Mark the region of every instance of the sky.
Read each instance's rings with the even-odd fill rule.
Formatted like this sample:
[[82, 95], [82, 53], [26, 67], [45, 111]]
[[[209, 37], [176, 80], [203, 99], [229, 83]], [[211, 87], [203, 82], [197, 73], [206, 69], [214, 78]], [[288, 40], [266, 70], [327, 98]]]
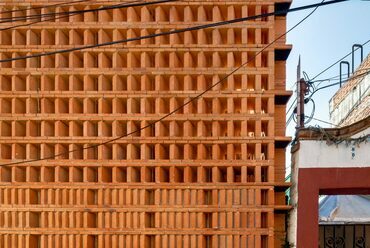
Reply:
[[[286, 86], [288, 90], [295, 90], [292, 86], [296, 80], [298, 59], [301, 55], [301, 67], [311, 79], [324, 69], [351, 51], [353, 44], [361, 44], [370, 39], [370, 1], [350, 0], [350, 1], [319, 7], [314, 14], [310, 16], [307, 20], [287, 35], [287, 43], [294, 45], [287, 62], [287, 77]], [[313, 98], [316, 104], [315, 118], [330, 122], [329, 113], [329, 101], [340, 86], [335, 86], [324, 90], [317, 92]], [[287, 28], [290, 28], [306, 16], [311, 10], [288, 13], [288, 21]], [[335, 76], [339, 76], [339, 64], [338, 64], [317, 79], [329, 78]], [[321, 2], [320, 0], [294, 0], [292, 4], [291, 8]], [[292, 120], [287, 129], [287, 135], [293, 137], [295, 130], [295, 124]], [[312, 126], [319, 125], [323, 127], [329, 127], [331, 126], [314, 120], [307, 124]], [[370, 51], [370, 43], [364, 47], [364, 58]], [[287, 149], [287, 166], [290, 167], [290, 146]], [[360, 56], [358, 51], [355, 57], [355, 66], [359, 66]], [[311, 103], [306, 105], [306, 115], [311, 115]], [[287, 106], [288, 108], [296, 98], [295, 92]], [[351, 56], [346, 59], [352, 64]], [[329, 84], [327, 81], [321, 85]]]

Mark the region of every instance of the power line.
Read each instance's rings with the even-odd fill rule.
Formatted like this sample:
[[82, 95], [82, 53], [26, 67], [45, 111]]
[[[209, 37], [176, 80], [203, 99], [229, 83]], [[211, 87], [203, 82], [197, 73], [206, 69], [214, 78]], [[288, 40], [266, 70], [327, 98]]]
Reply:
[[29, 10], [34, 10], [38, 9], [49, 8], [61, 6], [70, 6], [76, 3], [87, 2], [92, 0], [78, 0], [80, 1], [75, 1], [60, 3], [48, 5], [44, 6], [34, 7], [27, 8], [14, 10], [1, 11], [0, 14], [12, 13], [24, 11]]
[[[12, 18], [5, 18], [5, 21], [0, 21], [0, 23], [16, 22], [19, 21], [37, 19], [44, 17], [55, 16], [53, 17], [61, 15], [66, 16], [80, 14], [94, 12], [105, 10], [109, 10], [116, 9], [123, 7], [124, 7], [129, 3], [137, 3], [136, 5], [132, 5], [132, 7], [143, 6], [152, 4], [152, 2], [146, 2], [143, 0], [136, 0], [138, 1], [133, 1], [121, 3], [120, 4], [104, 6], [99, 8], [92, 9], [78, 10], [71, 11], [53, 12], [42, 14], [37, 14], [25, 16], [21, 16]], [[178, 0], [170, 0], [166, 1], [163, 2], [171, 2], [180, 1]], [[163, 1], [158, 1], [159, 4]]]
[[312, 92], [310, 96], [309, 95], [308, 99], [311, 99], [315, 93], [323, 89], [335, 86], [341, 84], [345, 83], [352, 80], [363, 77], [369, 74], [370, 74], [370, 67], [366, 72], [356, 75], [347, 79], [348, 80], [342, 81], [341, 81], [318, 88]]
[[[319, 73], [311, 80], [310, 79], [310, 83], [314, 83], [319, 82], [319, 85], [323, 82], [332, 80], [333, 79], [340, 77], [340, 75], [334, 77], [318, 80], [313, 80], [324, 73], [347, 57], [353, 53], [351, 52], [350, 52], [323, 70]], [[296, 103], [297, 99], [295, 99], [286, 112], [288, 114], [294, 105]], [[286, 123], [286, 127], [287, 126], [289, 125], [293, 115], [295, 114], [293, 112], [288, 119]], [[326, 88], [334, 86], [340, 84], [339, 82], [337, 83], [336, 83], [328, 85], [328, 87], [320, 88], [320, 90]], [[370, 39], [365, 42], [361, 45], [363, 46], [367, 45], [370, 41]], [[366, 69], [360, 69], [356, 71], [368, 70]], [[295, 85], [298, 82], [295, 82], [291, 87]], [[353, 51], [355, 51], [360, 48], [357, 48]], [[343, 74], [344, 76], [346, 75], [344, 74]], [[345, 82], [347, 81], [342, 81]]]
[[[125, 43], [133, 41], [137, 41], [145, 39], [149, 39], [161, 36], [181, 33], [189, 31], [195, 31], [208, 28], [221, 26], [235, 23], [242, 22], [255, 19], [278, 15], [299, 11], [312, 8], [315, 8], [326, 5], [335, 4], [341, 2], [350, 1], [348, 0], [333, 0], [331, 1], [318, 3], [285, 10], [271, 12], [248, 17], [244, 17], [231, 20], [218, 22], [207, 24], [194, 26], [189, 28], [178, 29], [170, 31], [148, 35], [114, 41], [96, 44], [94, 45], [88, 45], [79, 47], [71, 48], [42, 53], [11, 58], [0, 60], [0, 63], [26, 59], [30, 58], [34, 58], [46, 56], [83, 50], [93, 48], [112, 45], [116, 44]], [[168, 2], [172, 0], [159, 1], [157, 2]]]
[[281, 35], [279, 36], [270, 43], [263, 48], [252, 57], [242, 64], [233, 70], [217, 82], [213, 84], [206, 89], [202, 92], [189, 100], [172, 111], [158, 119], [134, 131], [124, 134], [126, 135], [119, 136], [113, 139], [94, 145], [88, 146], [83, 148], [70, 150], [66, 152], [43, 158], [27, 160], [16, 162], [5, 164], [3, 166], [28, 163], [47, 160], [62, 156], [73, 152], [78, 151], [84, 150], [97, 147], [103, 145], [114, 142], [128, 136], [141, 131], [147, 128], [151, 127], [157, 123], [161, 122], [163, 120], [172, 115], [192, 102], [200, 98], [209, 91], [218, 85], [222, 83], [229, 77], [240, 69], [256, 59], [256, 57], [271, 46], [277, 41], [286, 35], [297, 27], [312, 15], [321, 5], [317, 5], [309, 14], [291, 28]]
[[[322, 120], [317, 118], [311, 117], [310, 117], [311, 119], [327, 124], [332, 125], [338, 127], [339, 127], [339, 126], [333, 123]], [[304, 116], [308, 118], [309, 116]]]
[[[352, 51], [336, 61], [332, 64], [330, 65], [322, 71], [317, 74], [317, 75], [312, 78], [313, 81], [315, 79], [330, 69], [334, 66], [339, 63], [347, 57], [351, 55], [352, 53], [353, 52], [357, 51], [359, 48], [357, 47], [354, 51], [353, 51]], [[362, 44], [360, 45], [364, 46], [367, 45], [370, 41], [370, 39], [368, 40]]]
[[180, 0], [161, 0], [157, 1], [147, 2], [142, 1], [138, 1], [126, 2], [122, 4], [107, 6], [95, 9], [84, 10], [65, 12], [55, 12], [61, 14], [63, 13], [63, 15], [56, 16], [49, 13], [48, 14], [38, 15], [38, 17], [32, 18], [30, 19], [37, 19], [44, 15], [48, 16], [52, 16], [51, 18], [34, 22], [12, 26], [0, 29], [0, 31], [3, 31], [13, 29], [20, 27], [23, 27], [33, 25], [37, 23], [40, 23], [55, 20], [72, 16], [88, 12], [94, 12], [98, 11], [114, 9], [122, 8], [135, 7], [156, 4], [179, 1]]
[[[363, 77], [369, 74], [370, 74], [370, 68], [366, 68], [368, 69], [361, 69], [361, 71], [366, 70], [366, 72], [356, 75], [351, 77], [346, 80], [339, 82], [334, 83], [315, 89], [308, 98], [305, 99], [308, 101], [312, 100], [313, 95], [317, 92], [324, 89], [335, 86], [341, 84], [345, 83], [352, 80]], [[293, 118], [294, 114], [294, 111], [293, 111], [286, 122], [286, 126], [288, 126]], [[290, 110], [293, 106], [294, 104], [297, 100], [295, 98], [295, 100], [291, 105], [286, 114], [288, 114]], [[328, 78], [328, 79], [317, 80], [320, 81], [327, 81], [331, 79], [332, 78]]]

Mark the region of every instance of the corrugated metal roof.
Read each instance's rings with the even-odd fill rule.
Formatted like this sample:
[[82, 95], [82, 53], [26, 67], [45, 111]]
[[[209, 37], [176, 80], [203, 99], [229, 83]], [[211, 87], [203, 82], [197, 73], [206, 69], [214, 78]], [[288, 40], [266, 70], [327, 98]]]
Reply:
[[360, 195], [337, 195], [333, 196], [326, 196], [319, 204], [319, 224], [343, 224], [366, 223], [370, 223], [370, 196]]

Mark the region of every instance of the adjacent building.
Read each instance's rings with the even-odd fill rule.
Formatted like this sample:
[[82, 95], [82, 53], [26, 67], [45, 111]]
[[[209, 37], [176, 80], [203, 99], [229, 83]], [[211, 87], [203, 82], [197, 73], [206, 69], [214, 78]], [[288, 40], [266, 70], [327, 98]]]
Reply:
[[[292, 147], [292, 186], [290, 191], [292, 204], [295, 208], [290, 212], [289, 225], [289, 243], [294, 247], [304, 248], [319, 247], [366, 247], [370, 241], [369, 237], [370, 229], [368, 214], [370, 210], [369, 206], [370, 184], [368, 179], [370, 171], [370, 158], [369, 154], [370, 146], [370, 89], [370, 58], [369, 54], [359, 67], [335, 94], [330, 101], [330, 112], [331, 122], [336, 126], [332, 128], [310, 127], [300, 129], [297, 135], [297, 141]], [[325, 196], [320, 203], [319, 196]]]
[[[108, 46], [0, 63], [0, 247], [7, 247], [270, 247], [279, 247], [286, 242], [285, 218], [287, 209], [284, 192], [289, 185], [285, 181], [285, 148], [290, 139], [285, 136], [285, 119], [286, 103], [292, 93], [285, 90], [285, 62], [291, 48], [283, 38], [254, 58], [257, 52], [286, 31], [286, 16], [282, 15], [205, 29]], [[91, 10], [121, 2], [115, 1], [64, 3], [47, 8], [50, 2], [41, 0], [5, 1], [0, 2], [0, 18], [4, 20], [25, 16], [34, 18], [13, 23], [0, 23], [0, 60], [164, 32], [169, 30], [249, 16], [289, 8], [290, 2], [285, 0], [264, 1], [183, 1], [97, 11]], [[252, 61], [198, 99], [183, 107], [179, 107], [217, 82], [248, 59]], [[63, 15], [53, 19], [53, 12], [80, 11], [89, 11], [71, 15]], [[178, 108], [176, 112], [152, 126], [150, 124]], [[17, 28], [3, 29], [13, 25], [21, 25]]]
[[329, 103], [329, 109], [331, 122], [336, 125], [340, 126], [344, 126], [348, 125], [365, 118], [370, 115], [370, 53], [364, 60], [353, 75], [349, 79], [336, 93], [332, 98]]

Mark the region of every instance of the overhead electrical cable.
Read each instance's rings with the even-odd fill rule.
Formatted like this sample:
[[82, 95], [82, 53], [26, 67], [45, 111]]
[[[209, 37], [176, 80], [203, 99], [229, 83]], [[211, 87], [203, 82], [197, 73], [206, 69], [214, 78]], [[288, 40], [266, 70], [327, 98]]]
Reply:
[[[95, 145], [88, 146], [83, 148], [70, 150], [66, 152], [43, 158], [37, 159], [26, 160], [4, 164], [3, 166], [11, 165], [28, 163], [47, 160], [62, 156], [74, 152], [93, 148], [110, 143], [111, 143], [136, 133], [140, 132], [145, 129], [151, 127], [167, 118], [186, 106], [192, 102], [200, 98], [209, 91], [218, 85], [222, 83], [229, 77], [245, 66], [249, 63], [255, 60], [257, 56], [267, 49], [279, 40], [297, 27], [311, 16], [321, 5], [319, 3], [311, 12], [300, 21], [284, 33], [277, 37], [270, 43], [264, 47], [252, 57], [233, 70], [217, 82], [213, 84], [207, 88], [202, 92], [194, 97], [192, 97], [186, 102], [167, 114], [156, 120], [134, 131], [124, 134], [126, 135], [119, 136], [113, 139], [108, 140]], [[342, 2], [341, 0], [337, 2]]]
[[[358, 74], [340, 82], [340, 81], [324, 86], [321, 87], [314, 90], [308, 98], [305, 99], [305, 102], [308, 102], [313, 99], [312, 98], [314, 94], [321, 90], [332, 87], [338, 85], [343, 84], [349, 81], [364, 77], [370, 74], [370, 70], [369, 68], [367, 69], [362, 69], [361, 71], [367, 70], [366, 71], [366, 72], [359, 74]], [[295, 112], [293, 111], [286, 122], [286, 126], [288, 126], [293, 118]], [[295, 100], [291, 105], [286, 114], [288, 114], [291, 109], [296, 101], [296, 98]], [[327, 81], [331, 79], [331, 78], [327, 79], [323, 79], [319, 81]]]
[[[217, 22], [208, 24], [194, 26], [189, 28], [177, 29], [170, 31], [153, 34], [131, 38], [102, 43], [71, 48], [42, 53], [11, 58], [5, 59], [0, 60], [0, 63], [9, 62], [13, 61], [46, 56], [53, 55], [61, 53], [66, 53], [88, 49], [100, 47], [113, 45], [117, 44], [143, 40], [168, 35], [182, 33], [190, 31], [195, 31], [203, 29], [221, 26], [231, 24], [252, 20], [260, 18], [264, 18], [269, 16], [280, 15], [312, 8], [316, 8], [321, 6], [339, 3], [341, 2], [350, 1], [348, 0], [333, 0], [331, 1], [318, 3], [316, 4], [307, 5], [290, 9], [283, 10], [261, 14], [253, 16], [247, 17], [238, 18], [226, 21]], [[167, 2], [171, 0], [157, 2]]]
[[[115, 5], [114, 7], [112, 6], [108, 6], [96, 9], [84, 10], [68, 12], [58, 12], [61, 13], [67, 13], [63, 15], [57, 15], [59, 16], [52, 15], [52, 17], [47, 19], [37, 21], [29, 23], [20, 24], [8, 27], [2, 28], [1, 27], [0, 31], [3, 31], [13, 29], [20, 27], [30, 26], [39, 23], [51, 21], [76, 15], [87, 12], [92, 12], [110, 9], [115, 8], [124, 8], [142, 6], [171, 2], [178, 1], [180, 0], [161, 0], [159, 1], [153, 1], [149, 2], [139, 1], [126, 2], [123, 4]], [[37, 17], [33, 19], [38, 19], [41, 17]]]
[[0, 24], [3, 23], [14, 22], [26, 20], [39, 19], [43, 17], [50, 17], [62, 16], [66, 17], [67, 16], [81, 14], [95, 12], [107, 10], [119, 9], [125, 7], [129, 4], [133, 4], [128, 7], [133, 7], [144, 6], [153, 4], [157, 4], [171, 2], [175, 2], [180, 0], [173, 0], [149, 1], [147, 2], [143, 0], [138, 0], [136, 1], [131, 1], [120, 3], [120, 4], [104, 6], [99, 8], [88, 9], [82, 10], [67, 11], [57, 12], [52, 12], [43, 14], [39, 14], [9, 18], [4, 21], [3, 22], [1, 18], [0, 20]]
[[[56, 7], [61, 6], [67, 7], [65, 6], [71, 6], [77, 3], [88, 2], [92, 0], [78, 0], [80, 1], [75, 1], [65, 2], [54, 4], [39, 6], [35, 7], [31, 7], [22, 9], [11, 10], [1, 11], [0, 14], [14, 13], [23, 11], [32, 10], [48, 8]], [[0, 18], [1, 21], [3, 19], [1, 18]]]

